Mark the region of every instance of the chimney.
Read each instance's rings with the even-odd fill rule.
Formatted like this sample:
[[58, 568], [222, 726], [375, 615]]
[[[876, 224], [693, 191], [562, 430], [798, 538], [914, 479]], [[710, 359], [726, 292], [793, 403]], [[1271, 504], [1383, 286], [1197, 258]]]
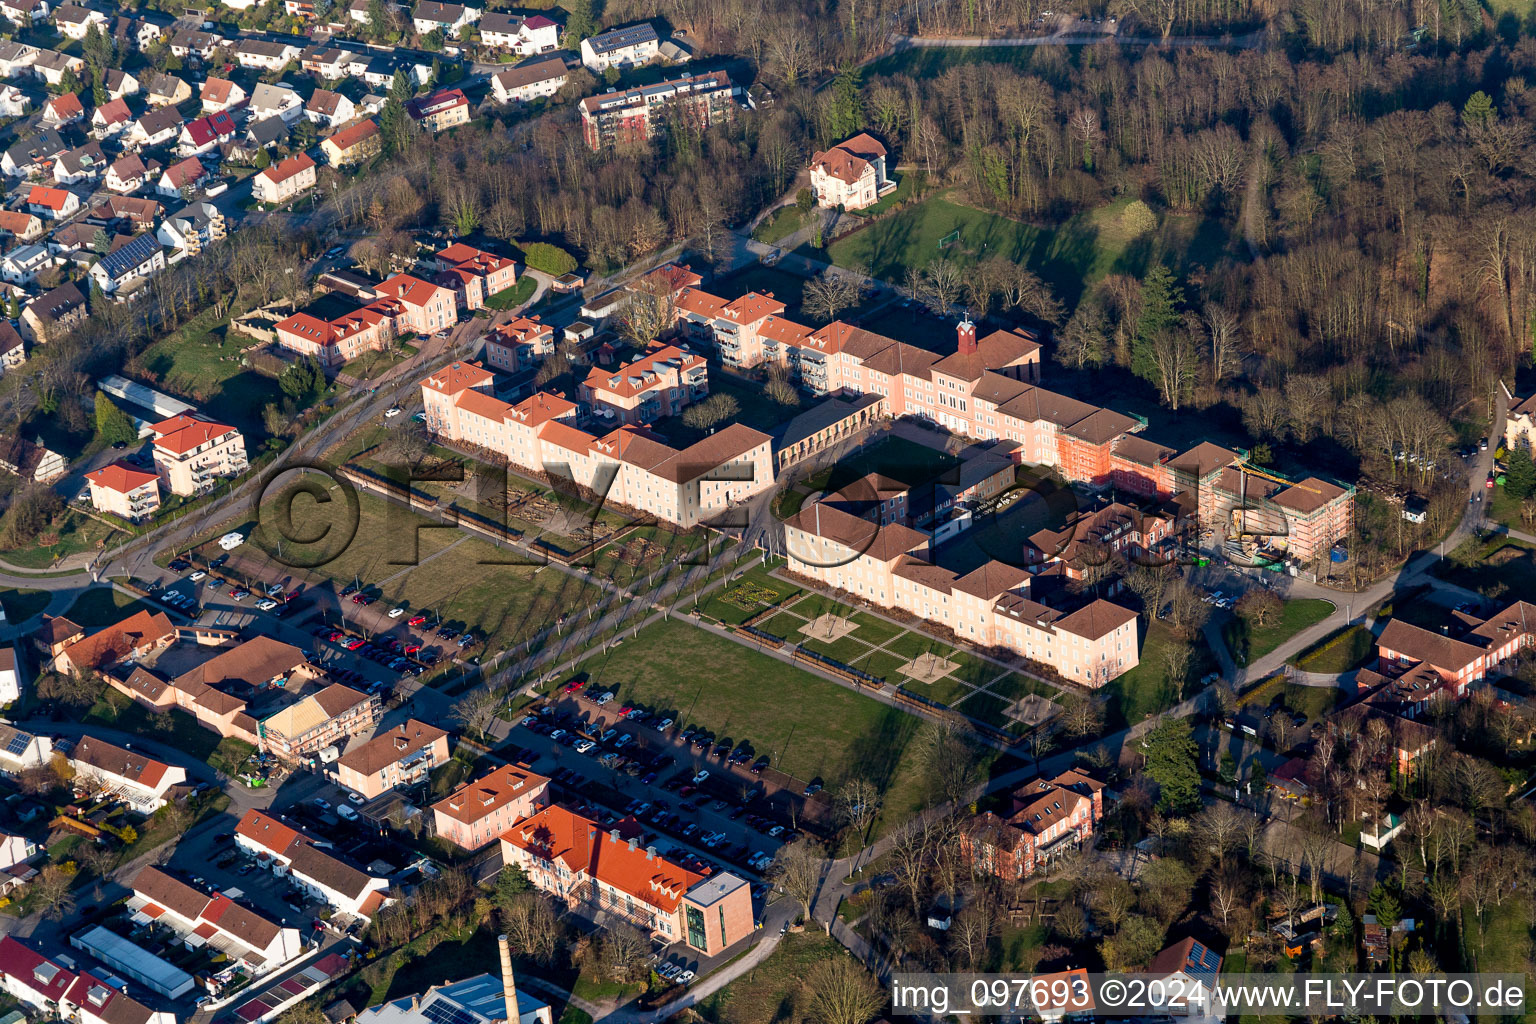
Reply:
[[620, 836], [619, 830], [615, 828], [609, 831], [610, 842], [617, 843]]
[[646, 846], [646, 860], [654, 860], [656, 856], [656, 850], [654, 846]]
[[632, 836], [628, 841], [628, 847], [631, 852], [638, 848], [638, 839]]
[[977, 350], [976, 332], [975, 325], [967, 317], [958, 324], [957, 331], [958, 344], [957, 351], [961, 354], [974, 354]]
[[515, 981], [508, 937], [506, 934], [501, 934], [498, 939], [503, 990], [503, 995], [507, 1024], [519, 1024], [520, 1018], [518, 1007]]

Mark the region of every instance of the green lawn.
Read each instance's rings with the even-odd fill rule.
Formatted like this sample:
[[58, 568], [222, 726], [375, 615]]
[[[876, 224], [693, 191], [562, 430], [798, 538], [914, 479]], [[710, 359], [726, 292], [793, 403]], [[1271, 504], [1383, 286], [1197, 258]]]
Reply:
[[728, 624], [738, 625], [767, 608], [785, 603], [800, 595], [800, 589], [794, 585], [772, 577], [767, 566], [759, 564], [743, 573], [737, 580], [724, 584], [709, 594], [699, 607], [700, 612]]
[[[744, 380], [725, 373], [711, 371], [709, 382], [711, 395], [727, 394], [736, 400], [739, 411], [729, 420], [770, 434], [781, 422], [798, 414], [800, 407], [786, 407], [769, 398], [760, 383]], [[680, 415], [659, 420], [654, 425], [654, 430], [665, 437], [675, 448], [682, 448], [704, 439], [710, 431], [688, 426]]]
[[48, 591], [32, 589], [2, 589], [0, 593], [0, 608], [3, 608], [7, 622], [16, 625], [41, 613], [48, 605], [51, 595]]
[[1145, 631], [1138, 665], [1110, 682], [1104, 688], [1108, 696], [1106, 723], [1111, 730], [1134, 724], [1175, 704], [1181, 699], [1186, 685], [1212, 669], [1213, 658], [1200, 638], [1193, 644], [1188, 666], [1182, 676], [1170, 678], [1164, 651], [1178, 642], [1162, 619], [1155, 619]]
[[341, 372], [360, 380], [367, 380], [393, 367], [417, 354], [417, 347], [410, 345], [402, 345], [391, 351], [368, 351], [342, 366]]
[[285, 398], [275, 379], [243, 364], [240, 350], [252, 342], [248, 337], [228, 333], [229, 317], [218, 319], [207, 311], [145, 349], [128, 368], [147, 377], [146, 383], [184, 397], [245, 431], [248, 450], [254, 450], [266, 436], [262, 411], [269, 402], [281, 405]]
[[1336, 706], [1342, 694], [1341, 690], [1334, 688], [1312, 687], [1289, 683], [1284, 686], [1283, 699], [1285, 706], [1293, 712], [1305, 714], [1311, 722], [1319, 721]]
[[1240, 617], [1234, 617], [1223, 628], [1224, 638], [1237, 664], [1241, 665], [1264, 656], [1301, 631], [1328, 617], [1336, 607], [1330, 602], [1322, 599], [1299, 599], [1284, 602], [1281, 616], [1262, 627], [1252, 626]]
[[[118, 712], [105, 700], [100, 700], [85, 714], [85, 721], [162, 742], [186, 753], [195, 760], [210, 763], [225, 741], [216, 733], [200, 725], [192, 715], [176, 710], [161, 713], [153, 712], [134, 702], [128, 700]], [[240, 761], [252, 751], [250, 745], [235, 741], [240, 747], [225, 747], [220, 753], [221, 762], [244, 747]], [[214, 767], [223, 770], [223, 763]]]
[[595, 683], [612, 688], [622, 702], [638, 702], [676, 717], [679, 726], [699, 724], [721, 737], [750, 742], [758, 752], [771, 755], [773, 764], [799, 779], [823, 778], [830, 790], [846, 779], [861, 775], [888, 789], [884, 810], [898, 821], [920, 800], [923, 783], [907, 748], [920, 723], [914, 717], [746, 647], [676, 619], [653, 625], [609, 651], [583, 663]]
[[836, 942], [815, 928], [802, 933], [786, 935], [778, 947], [763, 963], [701, 1001], [696, 1008], [700, 1015], [712, 1024], [820, 1024], [823, 1018], [812, 1016], [806, 978], [815, 966], [829, 958], [845, 955]]
[[72, 621], [88, 630], [108, 626], [152, 606], [109, 587], [94, 587], [80, 594], [65, 616]]
[[624, 537], [600, 549], [586, 563], [597, 573], [623, 586], [639, 580], [668, 565], [680, 573], [709, 558], [704, 549], [707, 539], [712, 547], [717, 541], [700, 530], [682, 531], [669, 526], [641, 526], [627, 533]]
[[490, 296], [485, 301], [486, 306], [497, 311], [513, 309], [528, 301], [538, 287], [538, 280], [526, 273], [514, 286]]
[[1304, 671], [1324, 673], [1342, 673], [1361, 666], [1372, 658], [1375, 646], [1375, 636], [1363, 625], [1356, 624], [1344, 627], [1324, 638], [1292, 659], [1292, 663]]
[[752, 237], [757, 241], [767, 244], [773, 244], [797, 231], [807, 222], [806, 218], [802, 218], [798, 209], [793, 204], [779, 209], [764, 219], [752, 233]]
[[127, 536], [113, 527], [73, 509], [66, 509], [35, 542], [23, 547], [0, 552], [0, 558], [23, 568], [44, 569], [54, 565], [57, 560], [79, 553], [98, 550], [109, 538]]
[[[1219, 257], [1227, 239], [1224, 231], [1189, 216], [1165, 215], [1160, 226], [1143, 238], [1134, 237], [1122, 226], [1120, 216], [1129, 198], [1072, 217], [1056, 228], [1038, 227], [956, 202], [940, 194], [834, 242], [826, 252], [834, 264], [844, 267], [863, 265], [876, 277], [900, 283], [908, 267], [921, 267], [940, 257], [966, 264], [994, 255], [1028, 266], [1048, 282], [1069, 309], [1074, 308], [1086, 286], [1113, 272], [1140, 276], [1153, 250], [1182, 256], [1177, 271], [1194, 264], [1210, 265]], [[938, 243], [958, 229], [961, 238], [941, 250]]]

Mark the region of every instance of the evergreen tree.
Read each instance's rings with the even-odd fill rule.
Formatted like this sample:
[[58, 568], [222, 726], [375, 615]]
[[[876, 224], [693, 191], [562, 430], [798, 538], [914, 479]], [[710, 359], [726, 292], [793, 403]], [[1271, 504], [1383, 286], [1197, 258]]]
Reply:
[[403, 103], [414, 95], [415, 91], [412, 81], [403, 69], [398, 69], [395, 73], [389, 91], [389, 99]]
[[1158, 335], [1177, 326], [1179, 318], [1179, 307], [1183, 301], [1182, 291], [1178, 286], [1171, 270], [1158, 262], [1148, 270], [1143, 280], [1141, 292], [1141, 310], [1132, 344], [1131, 369], [1138, 377], [1155, 382], [1156, 369], [1153, 357], [1154, 345]]
[[592, 0], [568, 0], [566, 6], [568, 13], [566, 25], [564, 46], [575, 50], [580, 41], [592, 35], [596, 29]]
[[1160, 792], [1158, 806], [1161, 810], [1182, 813], [1200, 809], [1200, 777], [1198, 769], [1197, 748], [1186, 719], [1174, 719], [1164, 723], [1148, 733], [1142, 742], [1147, 775], [1158, 783]]
[[1533, 461], [1531, 449], [1520, 445], [1506, 452], [1506, 492], [1511, 498], [1522, 499], [1536, 493], [1536, 461]]
[[386, 155], [393, 155], [404, 151], [408, 146], [414, 130], [414, 125], [400, 100], [392, 98], [387, 101], [380, 114], [380, 130], [383, 149]]
[[829, 113], [828, 131], [834, 141], [840, 141], [856, 134], [860, 131], [865, 121], [861, 91], [861, 71], [857, 66], [845, 65], [839, 72], [833, 84], [831, 107]]
[[110, 444], [121, 443], [131, 443], [137, 439], [138, 433], [130, 417], [104, 394], [98, 393], [95, 400], [95, 425], [98, 438]]

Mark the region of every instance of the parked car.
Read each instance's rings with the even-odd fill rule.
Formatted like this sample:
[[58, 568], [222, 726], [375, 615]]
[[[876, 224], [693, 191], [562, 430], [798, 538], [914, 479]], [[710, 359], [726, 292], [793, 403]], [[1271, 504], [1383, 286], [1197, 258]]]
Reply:
[[392, 619], [401, 617], [405, 612], [405, 608], [396, 606], [388, 612], [388, 617]]

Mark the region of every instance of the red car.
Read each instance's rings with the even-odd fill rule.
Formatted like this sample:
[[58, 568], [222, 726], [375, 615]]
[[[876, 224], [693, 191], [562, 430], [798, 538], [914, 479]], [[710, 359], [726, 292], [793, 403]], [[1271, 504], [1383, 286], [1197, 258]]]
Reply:
[[404, 653], [411, 655], [417, 654], [421, 649], [421, 645], [412, 643], [413, 644], [407, 644], [404, 648]]
[[564, 686], [564, 692], [571, 693], [579, 691], [583, 685], [580, 681], [574, 681]]
[[301, 592], [301, 589], [295, 589], [286, 595], [285, 602], [290, 602], [298, 598]]
[[339, 631], [331, 631], [327, 637], [328, 641], [334, 642], [342, 638], [343, 634]]
[[408, 619], [408, 624], [413, 627], [422, 626], [427, 620], [426, 615], [418, 615]]

